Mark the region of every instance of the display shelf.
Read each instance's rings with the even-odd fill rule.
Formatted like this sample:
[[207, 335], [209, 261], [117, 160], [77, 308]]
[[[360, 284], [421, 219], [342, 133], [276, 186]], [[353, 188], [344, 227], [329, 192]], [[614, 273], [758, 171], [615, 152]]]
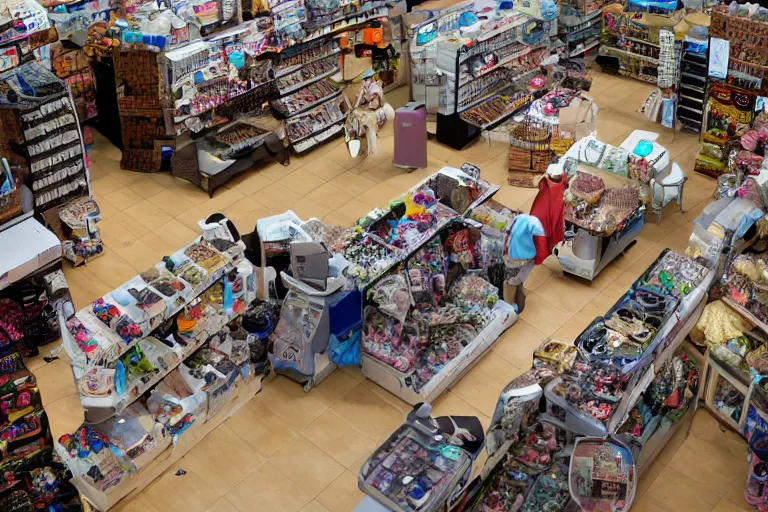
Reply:
[[[294, 151], [298, 154], [302, 153], [319, 145], [343, 133], [344, 131], [344, 118], [335, 125], [309, 137], [303, 139], [296, 143], [292, 143]], [[311, 137], [313, 140], [309, 141]]]
[[300, 89], [308, 86], [314, 83], [323, 79], [331, 76], [339, 71], [339, 66], [335, 66], [334, 68], [327, 71], [319, 75], [313, 77], [303, 82], [294, 85], [284, 90], [278, 88], [280, 97], [286, 96]]
[[630, 52], [629, 51], [613, 47], [602, 45], [601, 51], [611, 54], [616, 54], [638, 60], [641, 60], [652, 64], [658, 66], [659, 62], [658, 59], [653, 58]]
[[314, 31], [302, 40], [302, 42], [307, 42], [348, 30], [351, 27], [367, 23], [375, 19], [389, 16], [387, 7], [380, 7], [367, 12], [365, 11], [355, 15], [346, 16], [345, 18], [355, 17], [356, 18], [365, 15], [363, 19], [357, 20], [351, 23], [345, 23], [339, 26], [331, 28], [331, 30], [326, 31], [327, 26]]
[[[696, 286], [686, 295], [682, 297], [672, 310], [668, 310], [663, 321], [646, 345], [641, 355], [632, 361], [624, 364], [617, 373], [628, 380], [625, 390], [616, 392], [616, 396], [611, 398], [612, 406], [601, 421], [570, 404], [557, 390], [564, 380], [564, 376], [558, 377], [546, 386], [546, 396], [551, 408], [555, 406], [565, 411], [566, 423], [578, 433], [582, 435], [603, 436], [607, 434], [615, 434], [627, 420], [643, 394], [656, 377], [656, 372], [675, 354], [697, 322], [706, 304], [708, 291], [715, 279], [715, 271], [708, 269]], [[649, 288], [646, 282], [652, 271], [670, 251], [666, 250], [629, 289]], [[598, 318], [585, 331], [591, 329], [604, 319]], [[612, 309], [617, 308], [625, 296]]]
[[[711, 411], [718, 420], [738, 432], [740, 431], [740, 426], [747, 410], [749, 389], [749, 380], [745, 381], [743, 377], [726, 366], [713, 359], [709, 351], [707, 353], [707, 365], [706, 386], [704, 398], [704, 404], [707, 409]], [[732, 388], [738, 395], [744, 396], [741, 402], [741, 412], [738, 421], [723, 413], [715, 404], [716, 396], [722, 385]]]
[[286, 68], [281, 69], [275, 72], [275, 79], [278, 79], [299, 70], [304, 66], [331, 56], [340, 54], [342, 52], [341, 48], [337, 48], [329, 52], [318, 56], [317, 56], [306, 62], [302, 64], [298, 64], [290, 66]]
[[465, 45], [459, 49], [458, 63], [462, 64], [477, 55], [495, 52], [505, 47], [517, 43], [521, 43], [515, 38], [509, 38], [505, 37], [502, 44], [498, 45], [488, 44], [495, 37], [517, 28], [532, 20], [530, 17], [521, 14], [520, 17], [511, 22], [479, 36], [476, 41], [472, 46]]
[[[73, 475], [72, 482], [84, 497], [98, 509], [102, 511], [109, 510], [123, 500], [129, 500], [137, 495], [178, 462], [210, 433], [235, 413], [262, 390], [262, 375], [254, 375], [249, 383], [239, 380], [234, 386], [233, 394], [229, 402], [211, 416], [206, 417], [205, 421], [197, 421], [178, 437], [178, 441], [166, 448], [147, 464], [134, 473], [123, 479], [106, 491], [102, 491], [93, 487], [79, 475]], [[66, 449], [58, 443], [56, 448], [62, 458], [67, 461]]]
[[346, 120], [346, 116], [343, 114], [338, 117], [333, 119], [325, 125], [315, 130], [309, 134], [296, 139], [289, 139], [292, 144], [298, 144], [312, 137], [317, 135], [339, 123]]
[[581, 49], [576, 49], [569, 54], [569, 57], [573, 58], [595, 48], [601, 44], [600, 38], [596, 40], [591, 42], [586, 45]]
[[303, 113], [328, 101], [339, 96], [343, 93], [343, 89], [339, 89], [324, 97], [320, 98], [296, 111], [292, 112], [288, 112], [277, 109], [279, 111], [285, 116], [290, 118]]
[[761, 320], [741, 305], [732, 300], [730, 297], [722, 297], [722, 301], [749, 323], [757, 327], [766, 335], [768, 335], [768, 323]]
[[[478, 79], [489, 74], [498, 69], [506, 66], [519, 58], [527, 55], [536, 50], [544, 48], [543, 46], [538, 46], [534, 47], [527, 47], [520, 51], [505, 57], [489, 68], [483, 70], [476, 76], [472, 78], [468, 78], [463, 82], [461, 78], [459, 82], [459, 87], [462, 87], [473, 80]], [[468, 77], [470, 75], [464, 75]]]
[[220, 321], [210, 326], [206, 326], [206, 329], [195, 336], [195, 342], [185, 347], [181, 355], [176, 362], [170, 365], [165, 369], [155, 374], [153, 378], [146, 382], [140, 380], [140, 384], [135, 381], [126, 382], [125, 389], [132, 392], [126, 396], [122, 397], [115, 395], [101, 398], [97, 397], [80, 396], [80, 403], [86, 411], [93, 408], [102, 409], [112, 409], [109, 415], [99, 414], [99, 422], [120, 414], [143, 395], [155, 386], [206, 343], [209, 337], [223, 328], [232, 321], [238, 318], [240, 314], [216, 318]]

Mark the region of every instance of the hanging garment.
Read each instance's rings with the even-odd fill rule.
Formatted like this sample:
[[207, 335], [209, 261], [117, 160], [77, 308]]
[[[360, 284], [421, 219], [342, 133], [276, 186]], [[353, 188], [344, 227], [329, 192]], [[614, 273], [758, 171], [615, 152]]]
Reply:
[[537, 249], [535, 263], [540, 264], [551, 254], [554, 247], [564, 239], [564, 209], [563, 196], [568, 184], [567, 178], [563, 175], [560, 181], [556, 181], [546, 175], [538, 183], [539, 191], [532, 206], [530, 214], [538, 218], [544, 229], [546, 240], [539, 239], [535, 241]]
[[544, 229], [539, 219], [530, 215], [521, 214], [516, 216], [511, 229], [508, 252], [510, 259], [515, 260], [529, 260], [534, 258], [537, 253], [533, 238], [546, 235]]

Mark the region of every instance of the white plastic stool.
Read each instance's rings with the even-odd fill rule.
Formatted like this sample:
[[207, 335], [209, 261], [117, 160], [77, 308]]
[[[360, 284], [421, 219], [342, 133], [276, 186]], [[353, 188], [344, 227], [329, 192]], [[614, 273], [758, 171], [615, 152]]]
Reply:
[[684, 213], [682, 204], [683, 198], [683, 190], [684, 184], [687, 179], [679, 165], [676, 163], [672, 163], [671, 170], [666, 176], [659, 179], [653, 178], [650, 181], [651, 192], [652, 196], [651, 207], [653, 211], [657, 216], [657, 223], [660, 223], [662, 210], [667, 204], [674, 200], [679, 205], [681, 213]]

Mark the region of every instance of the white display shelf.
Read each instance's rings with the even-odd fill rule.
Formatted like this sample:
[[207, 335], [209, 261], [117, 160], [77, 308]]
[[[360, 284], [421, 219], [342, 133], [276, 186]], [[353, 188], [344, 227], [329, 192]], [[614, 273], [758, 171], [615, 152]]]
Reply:
[[468, 373], [497, 342], [502, 334], [517, 321], [518, 317], [513, 308], [503, 300], [499, 300], [494, 307], [492, 319], [471, 342], [467, 344], [456, 357], [450, 361], [417, 392], [406, 384], [402, 373], [395, 370], [392, 366], [364, 353], [362, 357], [362, 364], [361, 371], [363, 375], [402, 400], [412, 405], [422, 402], [431, 403]]
[[[122, 500], [134, 497], [174, 465], [207, 435], [235, 413], [262, 389], [262, 375], [254, 375], [250, 382], [239, 381], [234, 385], [230, 401], [213, 415], [206, 417], [204, 421], [198, 420], [179, 436], [178, 441], [157, 453], [137, 471], [120, 480], [117, 484], [104, 491], [93, 487], [79, 475], [74, 475], [71, 481], [86, 500], [90, 502], [95, 508], [101, 511], [109, 510]], [[66, 448], [58, 444], [56, 448], [62, 458], [67, 459]]]

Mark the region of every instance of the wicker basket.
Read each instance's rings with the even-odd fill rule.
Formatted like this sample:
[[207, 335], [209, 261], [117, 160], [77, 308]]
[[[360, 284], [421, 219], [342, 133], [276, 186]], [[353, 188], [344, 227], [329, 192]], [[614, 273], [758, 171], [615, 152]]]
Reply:
[[552, 135], [551, 128], [547, 125], [533, 120], [526, 116], [525, 120], [515, 125], [510, 131], [510, 146], [522, 149], [543, 151], [544, 150], [549, 150], [549, 144]]
[[21, 183], [18, 178], [14, 178], [14, 189], [4, 196], [0, 196], [0, 225], [21, 214], [22, 213], [21, 196]]

